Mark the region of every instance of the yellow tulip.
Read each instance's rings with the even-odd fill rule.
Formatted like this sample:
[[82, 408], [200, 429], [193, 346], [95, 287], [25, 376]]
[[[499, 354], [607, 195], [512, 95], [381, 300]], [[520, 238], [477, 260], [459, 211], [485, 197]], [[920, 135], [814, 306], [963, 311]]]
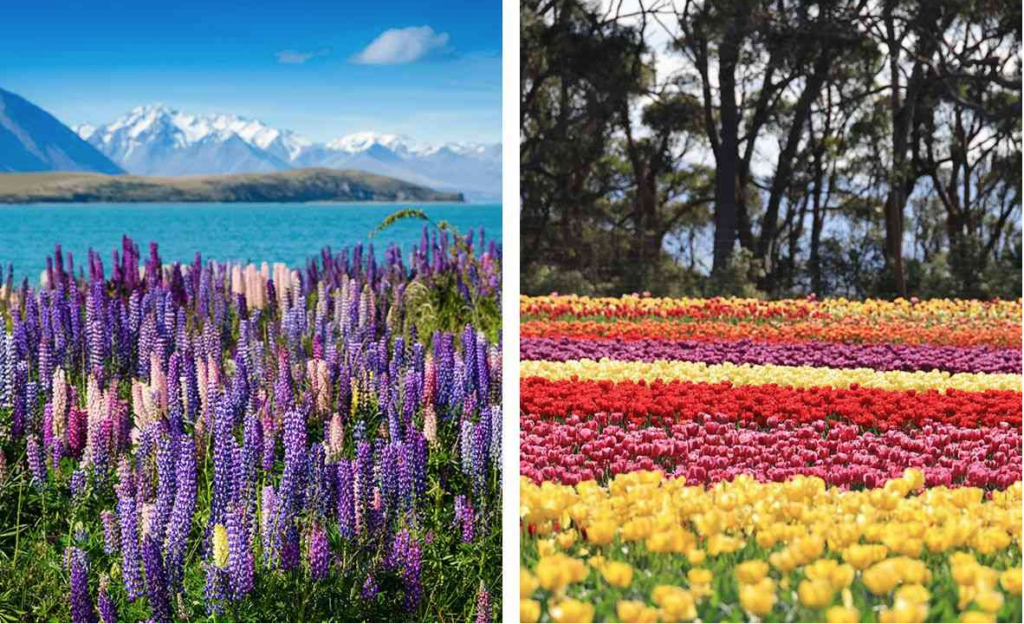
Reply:
[[1022, 595], [1022, 567], [1005, 570], [1000, 577], [1000, 584], [1004, 591], [1011, 595], [1018, 596]]
[[600, 520], [587, 527], [586, 533], [588, 541], [599, 546], [603, 546], [611, 543], [614, 539], [617, 526], [615, 522], [611, 520]]
[[521, 567], [520, 574], [520, 598], [529, 598], [538, 588], [540, 584], [536, 576], [531, 573], [528, 569]]
[[847, 624], [860, 622], [860, 615], [857, 609], [851, 607], [841, 606], [833, 606], [828, 609], [826, 613], [826, 621], [831, 624]]
[[964, 623], [993, 623], [997, 621], [994, 614], [973, 610], [962, 612], [960, 621]]
[[611, 585], [622, 588], [628, 587], [631, 584], [633, 576], [633, 569], [629, 564], [622, 562], [615, 561], [605, 564], [601, 569], [601, 573], [605, 580]]
[[539, 621], [541, 610], [541, 605], [537, 600], [527, 599], [520, 598], [520, 621], [524, 623], [534, 623]]
[[756, 584], [766, 577], [769, 570], [768, 564], [761, 560], [751, 560], [740, 564], [735, 567], [734, 573], [738, 581], [743, 584]]
[[834, 595], [834, 591], [830, 582], [824, 579], [814, 579], [800, 581], [797, 591], [800, 602], [806, 607], [813, 609], [819, 609], [824, 607], [830, 603]]
[[622, 600], [617, 602], [616, 609], [616, 615], [618, 620], [625, 623], [635, 624], [642, 623], [657, 622], [657, 610], [639, 601]]
[[748, 612], [759, 617], [763, 617], [771, 611], [776, 601], [776, 590], [774, 582], [770, 578], [766, 578], [756, 584], [744, 584], [740, 586], [739, 597], [742, 608]]
[[593, 621], [594, 613], [595, 610], [593, 605], [574, 599], [567, 599], [559, 602], [550, 608], [549, 612], [553, 621], [560, 623], [581, 623], [585, 624]]
[[866, 587], [873, 593], [877, 595], [884, 595], [889, 593], [901, 582], [901, 578], [897, 569], [890, 561], [886, 561], [874, 565], [863, 573], [862, 579]]

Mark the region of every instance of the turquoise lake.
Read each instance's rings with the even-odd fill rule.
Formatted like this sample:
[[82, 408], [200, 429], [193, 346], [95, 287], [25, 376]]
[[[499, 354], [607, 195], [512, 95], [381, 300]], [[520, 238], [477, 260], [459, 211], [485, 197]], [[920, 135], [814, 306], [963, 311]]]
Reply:
[[[328, 244], [336, 254], [344, 247], [367, 241], [369, 235], [386, 216], [402, 208], [422, 208], [435, 222], [445, 220], [463, 233], [483, 227], [487, 240], [501, 240], [501, 204], [293, 204], [210, 204], [56, 204], [0, 205], [0, 264], [6, 277], [7, 266], [13, 263], [17, 281], [27, 276], [34, 283], [45, 268], [46, 255], [52, 256], [56, 242], [61, 245], [66, 260], [68, 251], [74, 255], [76, 270], [85, 263], [89, 247], [99, 252], [108, 272], [112, 250], [120, 249], [122, 234], [130, 236], [139, 246], [142, 258], [146, 258], [150, 241], [158, 242], [160, 255], [165, 262], [191, 262], [197, 250], [207, 259], [261, 262], [285, 262], [298, 267]], [[396, 223], [375, 237], [372, 243], [379, 258], [390, 241], [402, 246], [405, 257], [420, 240], [422, 221], [407, 220]]]

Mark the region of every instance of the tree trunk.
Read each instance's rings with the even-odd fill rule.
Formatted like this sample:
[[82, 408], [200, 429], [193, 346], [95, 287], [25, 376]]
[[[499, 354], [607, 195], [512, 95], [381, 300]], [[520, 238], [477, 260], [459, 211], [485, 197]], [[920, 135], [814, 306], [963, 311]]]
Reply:
[[712, 273], [716, 273], [726, 268], [731, 258], [738, 231], [737, 181], [739, 160], [738, 147], [738, 129], [739, 119], [736, 101], [736, 85], [735, 74], [739, 51], [739, 29], [734, 21], [728, 30], [720, 50], [718, 73], [719, 77], [721, 104], [720, 111], [720, 144], [717, 156], [715, 180], [716, 186], [715, 228]]

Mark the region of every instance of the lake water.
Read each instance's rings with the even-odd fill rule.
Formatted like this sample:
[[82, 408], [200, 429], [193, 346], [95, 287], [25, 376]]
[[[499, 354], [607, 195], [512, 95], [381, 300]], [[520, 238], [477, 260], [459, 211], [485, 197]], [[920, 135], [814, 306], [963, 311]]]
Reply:
[[[285, 262], [298, 267], [328, 244], [336, 254], [344, 247], [368, 241], [368, 236], [386, 216], [410, 204], [218, 204], [56, 204], [0, 205], [0, 264], [6, 278], [6, 267], [12, 263], [17, 281], [27, 276], [34, 283], [45, 268], [45, 256], [53, 254], [55, 243], [60, 243], [65, 256], [72, 251], [77, 269], [85, 263], [89, 247], [99, 252], [109, 273], [112, 249], [120, 249], [123, 233], [137, 242], [143, 259], [147, 258], [149, 242], [156, 241], [163, 261], [191, 262], [198, 250], [205, 259], [263, 262]], [[501, 240], [501, 204], [418, 204], [435, 222], [445, 220], [463, 233], [483, 227], [488, 240]], [[373, 242], [379, 258], [390, 241], [401, 246], [406, 256], [419, 241], [423, 222], [404, 219], [377, 235]]]

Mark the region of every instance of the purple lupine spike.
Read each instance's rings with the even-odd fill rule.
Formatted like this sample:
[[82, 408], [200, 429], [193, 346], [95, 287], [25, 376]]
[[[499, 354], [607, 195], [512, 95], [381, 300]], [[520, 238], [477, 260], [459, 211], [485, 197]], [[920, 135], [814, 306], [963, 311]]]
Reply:
[[228, 568], [233, 599], [237, 600], [251, 592], [253, 588], [254, 564], [249, 538], [249, 531], [248, 527], [251, 523], [246, 519], [247, 505], [240, 503], [235, 503], [227, 510], [227, 528], [229, 555]]
[[398, 485], [397, 498], [401, 510], [410, 510], [414, 509], [414, 492], [413, 459], [410, 452], [413, 445], [407, 442], [400, 445], [397, 456], [398, 462]]
[[69, 488], [73, 499], [78, 499], [85, 494], [86, 484], [85, 470], [78, 469], [73, 472], [70, 479]]
[[327, 577], [329, 565], [330, 553], [328, 541], [326, 532], [323, 527], [319, 522], [314, 522], [310, 529], [307, 548], [309, 572], [311, 580], [321, 580]]
[[224, 603], [230, 599], [231, 593], [229, 574], [227, 569], [219, 567], [212, 563], [204, 563], [204, 567], [206, 572], [205, 595], [207, 610], [210, 615], [222, 615], [224, 612]]
[[169, 622], [171, 618], [170, 600], [166, 575], [159, 543], [153, 535], [145, 535], [143, 547], [143, 560], [145, 569], [147, 594], [154, 621], [159, 622]]
[[276, 429], [272, 414], [269, 409], [264, 412], [262, 419], [262, 467], [264, 471], [270, 473], [273, 469], [274, 463], [276, 456]]
[[372, 531], [372, 517], [370, 513], [373, 487], [373, 457], [371, 443], [365, 440], [360, 440], [357, 445], [357, 452], [354, 478], [356, 529], [358, 533], [362, 534]]
[[165, 432], [157, 432], [156, 437], [156, 467], [158, 482], [157, 487], [155, 521], [150, 529], [158, 543], [163, 541], [165, 528], [170, 516], [175, 497], [176, 483], [176, 462], [179, 456], [179, 450], [176, 437], [172, 434]]
[[489, 365], [486, 339], [483, 333], [477, 333], [475, 344], [476, 368], [477, 378], [476, 382], [478, 394], [478, 400], [482, 403], [487, 401], [489, 397], [490, 379]]
[[285, 464], [280, 487], [276, 522], [277, 530], [281, 532], [280, 566], [284, 569], [289, 569], [298, 564], [299, 552], [299, 537], [295, 519], [297, 513], [303, 506], [307, 449], [306, 440], [306, 423], [302, 412], [292, 410], [285, 414], [283, 438], [285, 453]]
[[379, 592], [379, 588], [372, 574], [370, 574], [364, 581], [361, 590], [360, 596], [363, 601], [370, 602], [375, 600]]
[[110, 510], [103, 510], [100, 515], [103, 527], [104, 543], [104, 552], [109, 555], [116, 554], [120, 549], [120, 539], [118, 521], [116, 514]]
[[326, 518], [329, 514], [333, 499], [325, 464], [326, 449], [322, 443], [312, 445], [309, 454], [308, 479], [306, 493], [306, 508], [312, 513], [322, 518]]
[[32, 482], [35, 487], [41, 491], [45, 485], [46, 481], [46, 467], [43, 455], [43, 451], [35, 434], [31, 434], [27, 437], [26, 448], [26, 453], [27, 461], [32, 478]]
[[222, 523], [224, 511], [235, 492], [234, 446], [236, 442], [232, 433], [233, 417], [232, 409], [227, 399], [215, 391], [213, 396], [208, 395], [208, 400], [213, 407], [214, 426], [213, 457], [214, 477], [213, 498], [211, 504], [211, 513], [210, 524]]
[[280, 533], [276, 526], [278, 499], [273, 486], [268, 484], [263, 487], [261, 501], [261, 540], [265, 566], [269, 568], [274, 565], [280, 549]]
[[337, 477], [336, 481], [337, 493], [336, 499], [337, 503], [337, 514], [339, 529], [342, 536], [348, 538], [355, 533], [355, 505], [353, 487], [352, 467], [349, 460], [342, 458], [337, 465]]
[[402, 580], [405, 593], [403, 604], [405, 611], [410, 613], [418, 609], [422, 596], [422, 587], [420, 579], [422, 560], [422, 552], [421, 545], [412, 537], [407, 529], [403, 529], [395, 535], [387, 560], [388, 567], [398, 571]]
[[185, 436], [179, 439], [179, 455], [175, 472], [176, 476], [175, 498], [167, 526], [165, 543], [167, 576], [170, 590], [176, 594], [181, 588], [184, 557], [187, 539], [191, 531], [192, 521], [196, 503], [196, 447], [191, 437]]
[[99, 609], [100, 621], [107, 624], [111, 624], [119, 621], [119, 617], [116, 605], [109, 593], [109, 584], [110, 580], [108, 576], [104, 574], [100, 578], [97, 603]]
[[97, 622], [97, 617], [88, 587], [88, 564], [85, 552], [76, 547], [69, 547], [66, 551], [65, 557], [69, 567], [70, 585], [71, 622]]
[[128, 600], [133, 601], [142, 594], [141, 562], [139, 548], [139, 513], [136, 501], [136, 491], [131, 463], [128, 457], [122, 457], [118, 470], [118, 484], [115, 489], [117, 496], [117, 510], [120, 523], [122, 560], [122, 573]]
[[167, 379], [167, 415], [170, 432], [175, 437], [183, 433], [184, 410], [181, 396], [181, 357], [179, 351], [174, 351], [168, 360]]
[[491, 597], [482, 580], [477, 594], [475, 622], [478, 624], [488, 623], [492, 621], [491, 606]]

